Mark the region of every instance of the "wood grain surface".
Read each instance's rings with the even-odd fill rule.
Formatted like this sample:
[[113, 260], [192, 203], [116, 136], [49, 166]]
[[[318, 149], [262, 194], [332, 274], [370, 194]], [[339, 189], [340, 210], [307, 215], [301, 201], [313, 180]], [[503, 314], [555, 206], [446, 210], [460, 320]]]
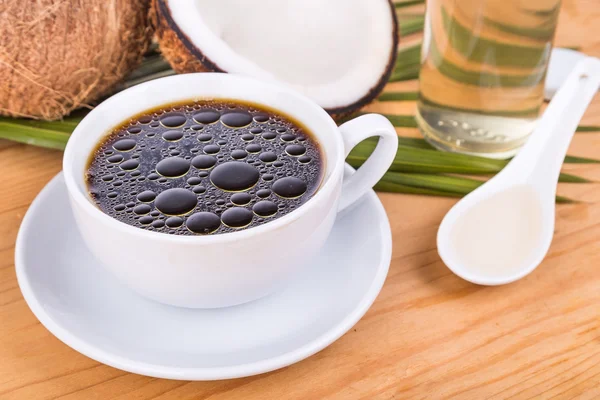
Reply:
[[[435, 248], [435, 237], [439, 222], [456, 200], [392, 194], [380, 194], [390, 219], [394, 240], [392, 265], [384, 288], [370, 311], [351, 331], [325, 350], [291, 367], [255, 377], [217, 382], [190, 382], [155, 379], [128, 373], [100, 364], [72, 350], [49, 333], [35, 318], [24, 301], [17, 284], [14, 266], [14, 244], [19, 225], [30, 203], [42, 188], [61, 168], [61, 152], [0, 141], [0, 399], [271, 399], [502, 399], [506, 398], [527, 399], [600, 399], [600, 184], [560, 184], [559, 193], [584, 201], [575, 205], [560, 205], [557, 210], [556, 235], [548, 257], [536, 271], [521, 281], [501, 287], [483, 287], [470, 284], [454, 276], [442, 263]], [[596, 0], [566, 0], [563, 6], [557, 38], [558, 46], [579, 46], [587, 53], [600, 57], [600, 3]], [[577, 133], [569, 154], [600, 158], [600, 133]], [[369, 110], [405, 114], [414, 112], [414, 102], [373, 104]], [[579, 165], [566, 168], [600, 182], [600, 165]], [[584, 123], [600, 125], [600, 96], [585, 115]], [[390, 84], [388, 89], [409, 90], [417, 88], [416, 82]], [[399, 129], [401, 135], [418, 135], [415, 129]]]

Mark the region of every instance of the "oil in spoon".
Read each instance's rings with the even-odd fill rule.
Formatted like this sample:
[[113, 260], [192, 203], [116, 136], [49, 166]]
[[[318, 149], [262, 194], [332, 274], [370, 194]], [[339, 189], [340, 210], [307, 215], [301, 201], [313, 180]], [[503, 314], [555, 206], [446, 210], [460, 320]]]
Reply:
[[539, 241], [542, 236], [542, 226], [543, 222], [542, 209], [539, 198], [531, 186], [519, 185], [502, 191], [476, 204], [457, 220], [451, 232], [451, 240], [457, 261], [462, 265], [465, 272], [478, 276], [484, 276], [492, 278], [508, 276], [517, 273], [532, 262], [539, 245]]

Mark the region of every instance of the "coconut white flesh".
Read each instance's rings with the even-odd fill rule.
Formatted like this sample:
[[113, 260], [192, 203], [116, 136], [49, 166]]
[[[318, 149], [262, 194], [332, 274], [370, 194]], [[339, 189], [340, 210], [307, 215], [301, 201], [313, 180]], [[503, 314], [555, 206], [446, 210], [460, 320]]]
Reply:
[[265, 0], [251, 1], [229, 0], [169, 0], [168, 4], [173, 20], [179, 28], [202, 53], [224, 71], [285, 83], [311, 98], [324, 108], [336, 108], [355, 103], [379, 82], [388, 64], [393, 44], [393, 20], [392, 11], [387, 0]]

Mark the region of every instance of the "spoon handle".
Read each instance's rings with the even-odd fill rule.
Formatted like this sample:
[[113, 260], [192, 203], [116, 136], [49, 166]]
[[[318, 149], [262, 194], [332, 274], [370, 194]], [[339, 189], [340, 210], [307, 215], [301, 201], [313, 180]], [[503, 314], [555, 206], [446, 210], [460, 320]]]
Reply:
[[577, 64], [558, 91], [550, 103], [527, 142], [512, 162], [512, 168], [516, 168], [520, 171], [519, 175], [539, 188], [551, 188], [554, 192], [563, 161], [574, 133], [586, 109], [600, 86], [600, 58], [586, 57]]

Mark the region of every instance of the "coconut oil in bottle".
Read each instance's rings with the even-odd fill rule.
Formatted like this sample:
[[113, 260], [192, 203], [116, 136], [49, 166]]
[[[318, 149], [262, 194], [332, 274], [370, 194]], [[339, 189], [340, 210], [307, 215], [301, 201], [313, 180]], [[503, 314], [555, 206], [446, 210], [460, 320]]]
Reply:
[[420, 130], [429, 142], [440, 149], [497, 158], [507, 158], [515, 154], [524, 143], [535, 126], [543, 99], [544, 81], [560, 7], [560, 0], [428, 0], [420, 77], [420, 96], [417, 109], [417, 119]]

